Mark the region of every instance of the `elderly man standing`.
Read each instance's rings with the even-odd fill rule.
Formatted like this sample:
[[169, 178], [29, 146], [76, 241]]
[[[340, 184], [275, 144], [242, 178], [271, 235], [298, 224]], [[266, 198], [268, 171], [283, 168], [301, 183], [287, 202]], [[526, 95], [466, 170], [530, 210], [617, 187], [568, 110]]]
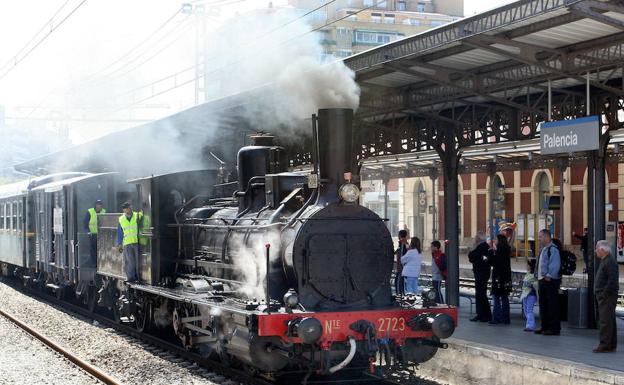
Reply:
[[561, 281], [560, 270], [561, 262], [559, 249], [552, 243], [551, 232], [547, 229], [542, 229], [539, 233], [539, 238], [542, 248], [539, 255], [537, 272], [540, 316], [542, 325], [541, 329], [535, 331], [536, 334], [549, 335], [559, 335], [561, 327], [560, 325], [559, 302], [559, 289]]
[[596, 255], [601, 261], [595, 277], [594, 291], [598, 307], [600, 343], [593, 351], [595, 353], [600, 353], [615, 352], [617, 343], [617, 331], [615, 310], [617, 302], [619, 289], [619, 271], [617, 263], [611, 253], [611, 247], [606, 240], [601, 240], [597, 242], [595, 250]]

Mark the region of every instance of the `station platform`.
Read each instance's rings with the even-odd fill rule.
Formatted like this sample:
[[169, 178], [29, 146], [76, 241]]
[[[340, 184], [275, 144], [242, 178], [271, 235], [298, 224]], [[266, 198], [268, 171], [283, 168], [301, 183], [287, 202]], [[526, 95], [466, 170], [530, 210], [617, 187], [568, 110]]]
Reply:
[[618, 352], [598, 354], [591, 352], [598, 345], [598, 330], [569, 328], [563, 321], [560, 336], [543, 336], [523, 331], [524, 323], [519, 306], [512, 306], [512, 325], [504, 325], [491, 326], [486, 323], [470, 322], [471, 316], [469, 302], [462, 298], [459, 326], [452, 338], [448, 339], [449, 349], [439, 351], [435, 358], [420, 367], [420, 374], [437, 379], [443, 383], [456, 384], [518, 385], [563, 384], [585, 385], [612, 384], [624, 385], [624, 321], [618, 319]]

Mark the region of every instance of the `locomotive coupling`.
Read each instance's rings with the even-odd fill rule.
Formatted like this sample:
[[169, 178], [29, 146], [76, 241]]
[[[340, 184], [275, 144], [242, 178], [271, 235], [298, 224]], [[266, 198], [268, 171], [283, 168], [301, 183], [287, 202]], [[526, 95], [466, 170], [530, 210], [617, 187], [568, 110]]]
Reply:
[[432, 331], [435, 336], [441, 339], [445, 339], [451, 336], [455, 329], [453, 318], [447, 314], [443, 313], [434, 314], [430, 313], [426, 313], [415, 316], [408, 321], [407, 324], [413, 331], [419, 330]]

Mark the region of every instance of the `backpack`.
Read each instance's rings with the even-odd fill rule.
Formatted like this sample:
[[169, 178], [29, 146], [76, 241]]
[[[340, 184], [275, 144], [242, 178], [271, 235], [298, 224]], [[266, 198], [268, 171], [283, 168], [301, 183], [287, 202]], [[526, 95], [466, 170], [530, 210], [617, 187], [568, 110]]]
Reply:
[[561, 256], [560, 275], [573, 275], [576, 269], [576, 263], [577, 257], [571, 251], [565, 250], [560, 253]]
[[[567, 250], [560, 250], [560, 270], [559, 272], [560, 276], [565, 275], [569, 275], [569, 276], [573, 275], [576, 269], [576, 263], [577, 257], [571, 252]], [[548, 258], [550, 259], [551, 254], [550, 253], [550, 246], [548, 249]]]

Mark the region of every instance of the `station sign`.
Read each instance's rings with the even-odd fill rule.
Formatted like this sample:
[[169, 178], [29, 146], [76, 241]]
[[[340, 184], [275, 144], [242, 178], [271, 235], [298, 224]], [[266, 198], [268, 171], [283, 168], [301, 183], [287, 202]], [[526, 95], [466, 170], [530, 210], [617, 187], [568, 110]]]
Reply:
[[540, 144], [541, 154], [545, 155], [577, 152], [595, 150], [599, 149], [599, 143], [600, 125], [599, 116], [589, 116], [577, 119], [548, 122], [545, 122], [540, 125]]

